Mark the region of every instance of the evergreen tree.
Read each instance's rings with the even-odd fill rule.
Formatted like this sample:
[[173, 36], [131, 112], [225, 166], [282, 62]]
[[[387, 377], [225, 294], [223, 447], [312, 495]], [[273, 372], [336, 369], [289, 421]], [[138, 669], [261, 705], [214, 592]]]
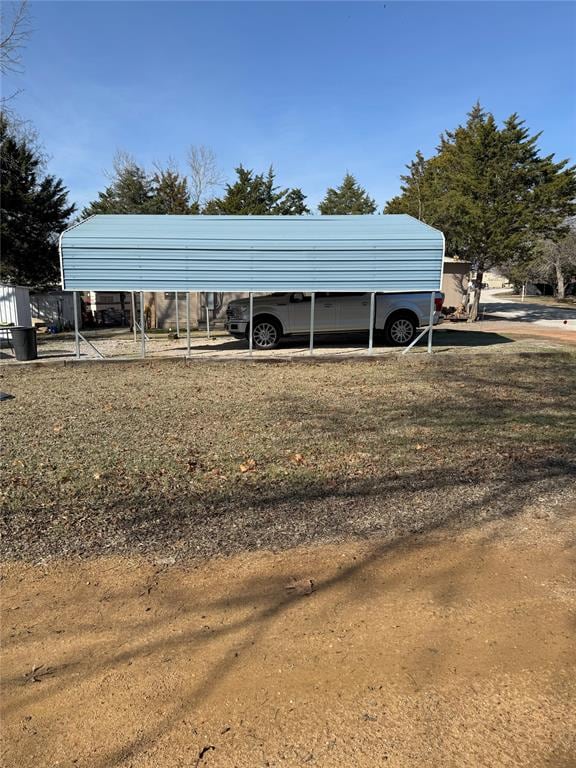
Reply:
[[95, 214], [141, 214], [153, 212], [154, 200], [153, 181], [142, 167], [129, 155], [125, 153], [118, 153], [114, 160], [111, 184], [102, 192], [98, 193], [98, 199], [87, 206], [82, 212], [82, 218]]
[[368, 196], [367, 192], [358, 183], [352, 174], [346, 173], [340, 186], [336, 188], [328, 188], [325, 197], [319, 205], [319, 210], [322, 215], [343, 215], [350, 214], [354, 215], [367, 214], [373, 214], [376, 210], [376, 205], [374, 200]]
[[0, 113], [0, 165], [2, 180], [0, 239], [2, 258], [0, 266], [0, 278], [6, 282], [40, 287], [55, 284], [59, 278], [58, 236], [66, 227], [76, 207], [68, 203], [68, 193], [61, 180], [44, 173], [42, 155], [29, 139], [19, 133], [14, 124], [5, 114]]
[[288, 190], [283, 198], [276, 203], [274, 211], [277, 215], [299, 215], [308, 214], [311, 213], [305, 203], [306, 197], [300, 188], [293, 188]]
[[208, 201], [202, 213], [214, 215], [299, 215], [310, 213], [305, 203], [305, 196], [300, 189], [281, 189], [274, 184], [275, 176], [272, 166], [266, 174], [256, 174], [241, 165], [235, 169], [237, 180], [232, 184], [227, 184], [224, 196]]
[[385, 213], [405, 213], [430, 224], [434, 214], [434, 200], [430, 198], [432, 189], [431, 176], [434, 166], [427, 161], [419, 149], [415, 159], [406, 166], [408, 173], [401, 176], [401, 194], [388, 202], [385, 209]]
[[446, 237], [447, 254], [471, 261], [476, 273], [473, 300], [469, 315], [471, 321], [477, 317], [484, 271], [494, 267], [520, 265], [533, 259], [539, 242], [543, 237], [554, 242], [566, 232], [565, 220], [576, 211], [576, 167], [567, 167], [568, 161], [554, 162], [554, 155], [540, 156], [537, 144], [540, 133], [532, 137], [516, 114], [511, 115], [499, 129], [493, 116], [477, 103], [469, 114], [466, 124], [442, 135], [436, 156], [424, 163], [422, 176], [412, 173], [405, 177], [401, 195], [390, 202], [385, 209], [385, 213], [402, 212], [414, 214], [414, 204], [418, 196], [416, 184], [420, 184], [424, 202], [423, 217], [426, 222], [441, 229]]
[[158, 168], [152, 179], [152, 198], [150, 204], [150, 212], [157, 214], [181, 214], [198, 213], [197, 208], [191, 211], [190, 194], [186, 177], [181, 176], [171, 164], [166, 169]]

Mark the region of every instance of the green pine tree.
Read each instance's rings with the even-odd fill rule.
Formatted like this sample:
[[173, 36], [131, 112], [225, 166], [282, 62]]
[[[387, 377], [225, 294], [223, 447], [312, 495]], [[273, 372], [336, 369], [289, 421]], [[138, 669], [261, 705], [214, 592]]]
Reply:
[[153, 179], [149, 177], [144, 168], [138, 165], [132, 157], [125, 153], [118, 153], [114, 159], [112, 179], [110, 185], [102, 192], [98, 193], [98, 199], [87, 206], [82, 212], [82, 218], [95, 214], [141, 214], [153, 212], [154, 199]]
[[278, 215], [299, 215], [308, 214], [311, 212], [305, 203], [306, 197], [300, 188], [292, 188], [279, 200], [275, 204], [273, 212]]
[[300, 189], [281, 189], [275, 185], [275, 174], [271, 166], [266, 174], [256, 174], [241, 165], [235, 169], [237, 180], [232, 184], [227, 184], [223, 198], [215, 198], [207, 202], [202, 213], [213, 215], [302, 215], [310, 212], [305, 203], [305, 196]]
[[150, 212], [157, 214], [181, 214], [198, 213], [197, 208], [192, 210], [188, 185], [186, 177], [179, 175], [181, 174], [171, 165], [164, 169], [158, 167], [152, 179], [152, 197], [150, 203]]
[[0, 112], [0, 165], [2, 184], [0, 232], [0, 244], [2, 255], [0, 266], [0, 279], [5, 282], [39, 287], [50, 286], [57, 283], [60, 277], [58, 246], [58, 236], [66, 227], [76, 207], [68, 202], [68, 193], [61, 180], [44, 173], [42, 157], [37, 147], [27, 138], [21, 135], [13, 122], [4, 114]]
[[385, 209], [385, 213], [406, 213], [420, 220], [432, 224], [430, 220], [433, 216], [434, 206], [434, 201], [431, 197], [432, 186], [430, 177], [433, 172], [433, 167], [424, 157], [420, 150], [417, 150], [415, 159], [406, 166], [408, 173], [401, 176], [401, 194], [388, 202]]
[[354, 215], [369, 214], [373, 214], [376, 210], [376, 203], [358, 183], [352, 174], [346, 173], [340, 186], [336, 188], [328, 188], [324, 198], [319, 205], [319, 210], [322, 215], [343, 215], [350, 214]]
[[474, 299], [469, 315], [472, 321], [477, 317], [484, 271], [503, 265], [520, 265], [532, 260], [542, 238], [555, 241], [566, 233], [565, 221], [576, 211], [576, 166], [568, 167], [568, 161], [554, 162], [554, 155], [541, 156], [537, 144], [540, 134], [531, 135], [515, 113], [499, 128], [493, 116], [476, 103], [465, 124], [442, 135], [436, 156], [425, 162], [422, 175], [412, 172], [403, 181], [402, 194], [389, 202], [385, 209], [386, 213], [403, 212], [415, 215], [415, 202], [420, 194], [424, 204], [422, 219], [444, 231], [448, 255], [471, 261], [476, 272]]

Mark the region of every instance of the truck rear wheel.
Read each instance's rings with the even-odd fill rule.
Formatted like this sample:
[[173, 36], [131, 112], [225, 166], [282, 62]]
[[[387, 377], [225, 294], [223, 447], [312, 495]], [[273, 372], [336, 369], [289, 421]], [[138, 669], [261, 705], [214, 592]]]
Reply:
[[416, 336], [418, 326], [413, 316], [409, 313], [396, 313], [387, 321], [384, 332], [386, 344], [393, 346], [407, 346], [413, 341]]

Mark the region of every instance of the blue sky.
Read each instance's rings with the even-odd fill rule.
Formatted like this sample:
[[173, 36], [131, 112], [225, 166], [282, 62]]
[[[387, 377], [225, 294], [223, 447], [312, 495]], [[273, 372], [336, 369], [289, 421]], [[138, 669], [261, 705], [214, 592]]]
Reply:
[[576, 6], [569, 2], [265, 2], [38, 2], [32, 2], [33, 33], [24, 54], [24, 73], [5, 78], [4, 93], [24, 89], [12, 103], [20, 114], [34, 123], [50, 157], [49, 170], [62, 178], [79, 206], [89, 202], [106, 183], [105, 173], [117, 148], [127, 150], [146, 166], [173, 156], [184, 171], [186, 151], [190, 144], [210, 145], [229, 180], [237, 163], [262, 171], [272, 162], [282, 185], [300, 186], [315, 206], [328, 186], [337, 185], [347, 169], [354, 174], [381, 206], [398, 191], [400, 174], [419, 148], [427, 155], [433, 152], [440, 131], [455, 127], [477, 99], [500, 120], [516, 110], [534, 132], [542, 130], [541, 148], [558, 156], [576, 158]]

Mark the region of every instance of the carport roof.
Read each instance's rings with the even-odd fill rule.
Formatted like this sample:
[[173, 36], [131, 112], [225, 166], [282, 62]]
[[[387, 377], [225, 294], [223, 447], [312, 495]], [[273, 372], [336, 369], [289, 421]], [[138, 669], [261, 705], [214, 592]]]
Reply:
[[444, 240], [441, 232], [407, 215], [347, 216], [228, 216], [164, 215], [96, 215], [79, 223], [63, 233], [60, 240], [63, 288], [75, 290], [247, 291], [420, 291], [439, 290], [441, 283]]

